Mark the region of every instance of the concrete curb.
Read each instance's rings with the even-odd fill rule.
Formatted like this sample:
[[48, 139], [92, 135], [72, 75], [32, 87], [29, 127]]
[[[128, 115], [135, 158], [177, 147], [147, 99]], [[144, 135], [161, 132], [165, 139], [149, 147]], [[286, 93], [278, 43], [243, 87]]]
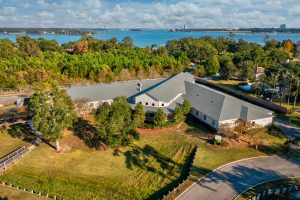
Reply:
[[182, 196], [185, 193], [194, 185], [198, 183], [197, 182], [204, 178], [210, 174], [222, 168], [231, 164], [237, 163], [243, 161], [255, 159], [260, 158], [272, 157], [270, 156], [255, 156], [257, 157], [252, 157], [238, 160], [230, 162], [231, 163], [227, 163], [213, 170], [202, 177], [200, 178], [196, 181], [183, 192], [177, 197], [176, 196], [175, 200]]

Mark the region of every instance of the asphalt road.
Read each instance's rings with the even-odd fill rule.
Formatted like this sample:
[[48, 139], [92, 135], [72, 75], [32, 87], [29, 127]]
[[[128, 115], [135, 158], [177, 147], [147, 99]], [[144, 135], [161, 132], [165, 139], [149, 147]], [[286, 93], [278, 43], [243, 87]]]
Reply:
[[274, 121], [274, 125], [278, 128], [286, 135], [290, 137], [291, 137], [295, 138], [300, 137], [300, 128], [294, 126], [289, 124], [290, 123], [275, 118]]
[[278, 156], [272, 156], [270, 157], [263, 157], [244, 160], [229, 164], [222, 167], [208, 174], [204, 177], [199, 180], [178, 197], [177, 200], [233, 200], [236, 196], [250, 187], [269, 180], [289, 177], [293, 177], [300, 176], [300, 160], [295, 159], [289, 160], [282, 158]]

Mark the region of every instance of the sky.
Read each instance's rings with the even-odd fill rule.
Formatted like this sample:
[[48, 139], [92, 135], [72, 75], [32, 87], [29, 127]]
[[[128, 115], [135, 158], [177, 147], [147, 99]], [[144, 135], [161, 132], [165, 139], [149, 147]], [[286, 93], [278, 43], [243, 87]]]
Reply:
[[293, 28], [300, 27], [300, 0], [163, 0], [161, 1], [155, 0], [74, 0], [0, 0], [0, 27], [32, 27], [85, 28], [173, 28], [183, 27], [184, 23], [189, 28], [238, 28], [261, 27], [277, 27], [281, 24], [285, 24], [289, 27]]

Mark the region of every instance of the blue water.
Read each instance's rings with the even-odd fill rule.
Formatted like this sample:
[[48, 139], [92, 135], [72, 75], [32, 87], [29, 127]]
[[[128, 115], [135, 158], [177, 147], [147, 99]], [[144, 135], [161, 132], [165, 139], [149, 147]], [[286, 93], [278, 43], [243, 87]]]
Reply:
[[[134, 44], [139, 47], [143, 47], [150, 46], [153, 44], [161, 45], [165, 45], [168, 40], [189, 37], [197, 38], [206, 36], [210, 36], [214, 38], [223, 37], [228, 38], [230, 34], [223, 32], [171, 32], [159, 30], [145, 30], [141, 31], [119, 30], [106, 30], [104, 31], [97, 31], [97, 34], [93, 36], [98, 39], [110, 39], [114, 37], [121, 41], [124, 37], [129, 36], [134, 40]], [[79, 40], [82, 36], [72, 35], [47, 35], [29, 34], [27, 35], [33, 38], [39, 38], [52, 39], [56, 40], [60, 43], [64, 43]], [[261, 33], [251, 34], [253, 33], [235, 33], [234, 39], [238, 40], [238, 39], [242, 38], [247, 41], [260, 44], [264, 43], [265, 34]], [[275, 39], [280, 41], [290, 39], [295, 42], [300, 41], [300, 34], [293, 34], [280, 33], [276, 34], [270, 34], [270, 39]], [[17, 35], [0, 34], [0, 39], [4, 38], [8, 38], [15, 42]]]

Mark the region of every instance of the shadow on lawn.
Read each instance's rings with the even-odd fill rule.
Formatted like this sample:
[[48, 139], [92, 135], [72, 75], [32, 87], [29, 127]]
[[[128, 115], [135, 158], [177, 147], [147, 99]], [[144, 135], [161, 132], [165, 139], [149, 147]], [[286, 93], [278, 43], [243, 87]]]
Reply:
[[167, 175], [163, 174], [153, 167], [150, 164], [151, 159], [155, 159], [154, 160], [159, 163], [161, 169], [168, 169], [172, 171], [172, 169], [176, 167], [173, 165], [179, 165], [171, 159], [161, 154], [155, 149], [151, 146], [150, 145], [146, 145], [142, 148], [138, 146], [134, 145], [133, 145], [130, 150], [127, 151], [123, 154], [126, 158], [126, 164], [127, 168], [132, 169], [133, 169], [133, 166], [136, 166], [142, 169], [152, 172], [158, 173], [163, 176]]
[[12, 136], [14, 138], [19, 138], [26, 142], [32, 143], [35, 139], [35, 135], [33, 135], [33, 134], [29, 125], [30, 124], [24, 123], [15, 123], [17, 124], [10, 125], [8, 129], [8, 134]]
[[[133, 170], [133, 166], [137, 167], [146, 171], [155, 173], [159, 175], [164, 178], [173, 177], [175, 176], [176, 169], [179, 169], [180, 171], [179, 177], [174, 180], [165, 186], [154, 193], [150, 197], [146, 198], [150, 200], [155, 199], [162, 199], [163, 195], [165, 195], [185, 179], [189, 174], [189, 170], [192, 160], [192, 154], [185, 160], [184, 164], [180, 164], [169, 158], [161, 154], [160, 152], [149, 145], [146, 145], [142, 148], [138, 146], [134, 145], [131, 149], [125, 152], [124, 154], [126, 158], [126, 167]], [[159, 168], [153, 167], [153, 159], [159, 164]], [[194, 148], [193, 152], [197, 149]]]
[[98, 138], [97, 131], [97, 129], [88, 121], [82, 118], [78, 118], [78, 121], [73, 124], [73, 130], [75, 135], [85, 142], [85, 143], [88, 147], [93, 148], [99, 149], [102, 145], [102, 144]]

